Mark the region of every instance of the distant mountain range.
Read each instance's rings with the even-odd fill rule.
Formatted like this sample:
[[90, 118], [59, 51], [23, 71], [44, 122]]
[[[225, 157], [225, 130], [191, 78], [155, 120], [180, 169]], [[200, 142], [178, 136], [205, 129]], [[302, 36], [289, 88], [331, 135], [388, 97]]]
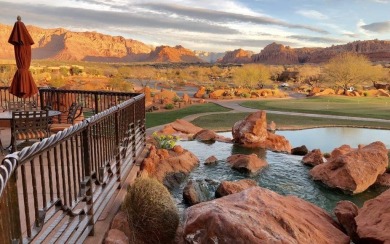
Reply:
[[[318, 63], [325, 62], [339, 53], [344, 52], [354, 52], [364, 54], [373, 61], [378, 62], [390, 62], [390, 41], [375, 40], [363, 41], [357, 41], [343, 45], [332, 46], [325, 48], [292, 48], [281, 44], [273, 43], [267, 46], [258, 54], [240, 49], [223, 53], [196, 51], [192, 51], [179, 45], [174, 47], [166, 46], [153, 47], [136, 40], [126, 39], [124, 37], [107, 35], [95, 32], [74, 32], [66, 30], [62, 28], [50, 29], [45, 29], [33, 26], [26, 26], [35, 42], [32, 48], [32, 55], [33, 59], [47, 59], [56, 60], [79, 61], [112, 62], [173, 62], [196, 63], [200, 62], [239, 63], [289, 64], [312, 63]], [[14, 59], [13, 47], [7, 42], [13, 26], [4, 25], [0, 24], [0, 59]]]

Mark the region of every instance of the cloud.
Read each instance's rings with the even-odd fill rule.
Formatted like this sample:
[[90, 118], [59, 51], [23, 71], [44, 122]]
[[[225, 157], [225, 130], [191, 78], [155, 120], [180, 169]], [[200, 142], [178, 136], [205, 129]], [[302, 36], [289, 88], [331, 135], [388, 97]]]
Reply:
[[[222, 34], [239, 34], [240, 32], [226, 26], [210, 23], [200, 22], [182, 19], [170, 18], [166, 18], [165, 16], [157, 15], [152, 16], [143, 14], [124, 12], [106, 11], [90, 10], [81, 8], [61, 7], [51, 7], [51, 6], [35, 4], [31, 5], [24, 4], [22, 5], [10, 3], [6, 4], [2, 4], [2, 11], [3, 13], [0, 20], [8, 18], [7, 14], [14, 12], [14, 9], [18, 9], [18, 13], [22, 15], [26, 21], [30, 15], [32, 19], [39, 20], [37, 24], [42, 26], [59, 27], [57, 26], [53, 26], [53, 21], [47, 21], [51, 19], [56, 19], [55, 23], [65, 23], [69, 26], [79, 28], [95, 28], [106, 33], [108, 28], [121, 26], [124, 27], [129, 26], [147, 28], [160, 28], [160, 30], [174, 29], [177, 30], [205, 33]], [[32, 23], [26, 22], [27, 25]]]
[[306, 35], [290, 35], [292, 36], [288, 36], [288, 38], [291, 38], [302, 41], [307, 41], [321, 43], [326, 43], [330, 44], [339, 43], [345, 43], [345, 41], [340, 39], [324, 37], [304, 36]]
[[387, 4], [390, 3], [390, 0], [372, 0], [372, 1], [383, 4]]
[[362, 28], [369, 31], [379, 33], [390, 33], [390, 21], [387, 21], [383, 22], [377, 22], [369, 24], [364, 24], [360, 26]]
[[308, 18], [313, 19], [321, 20], [328, 19], [328, 16], [325, 15], [315, 10], [298, 10], [300, 11], [296, 11], [296, 13], [303, 16]]
[[262, 25], [273, 25], [290, 28], [299, 29], [304, 29], [323, 34], [329, 34], [326, 30], [312, 26], [289, 23], [281, 20], [269, 17], [263, 16], [257, 16], [240, 14], [215, 10], [199, 8], [195, 8], [171, 4], [150, 3], [136, 5], [147, 9], [152, 10], [163, 13], [170, 14], [176, 14], [180, 16], [185, 16], [193, 19], [207, 21], [223, 23], [229, 22], [244, 22]]

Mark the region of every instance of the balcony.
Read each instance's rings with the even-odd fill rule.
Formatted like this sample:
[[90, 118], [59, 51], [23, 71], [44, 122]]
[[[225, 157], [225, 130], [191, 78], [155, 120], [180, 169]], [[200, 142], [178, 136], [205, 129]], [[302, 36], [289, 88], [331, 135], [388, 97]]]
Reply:
[[[117, 189], [124, 187], [124, 181], [130, 171], [136, 164], [145, 148], [145, 98], [143, 94], [129, 93], [71, 90], [61, 90], [45, 88], [41, 88], [38, 95], [26, 100], [33, 100], [42, 108], [48, 106], [65, 113], [69, 102], [76, 102], [82, 105], [85, 119], [63, 131], [57, 133], [17, 152], [4, 156], [0, 165], [0, 237], [1, 243], [21, 243], [38, 242], [79, 243], [84, 241], [88, 235], [94, 235], [94, 226], [110, 201], [117, 193]], [[0, 87], [0, 105], [5, 108], [5, 102], [19, 100], [8, 93], [8, 87]], [[61, 123], [64, 118], [58, 115], [57, 120]]]

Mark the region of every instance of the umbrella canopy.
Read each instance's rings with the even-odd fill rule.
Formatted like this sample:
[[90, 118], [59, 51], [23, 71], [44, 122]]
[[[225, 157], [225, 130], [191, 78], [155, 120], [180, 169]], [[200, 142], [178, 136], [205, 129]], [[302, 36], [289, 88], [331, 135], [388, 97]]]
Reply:
[[34, 43], [23, 22], [21, 22], [21, 18], [18, 16], [17, 21], [14, 25], [13, 29], [9, 38], [8, 42], [14, 45], [14, 50], [17, 67], [18, 68], [14, 76], [13, 80], [9, 89], [10, 93], [18, 97], [23, 98], [27, 98], [32, 96], [38, 92], [38, 89], [29, 70], [31, 62], [31, 47]]

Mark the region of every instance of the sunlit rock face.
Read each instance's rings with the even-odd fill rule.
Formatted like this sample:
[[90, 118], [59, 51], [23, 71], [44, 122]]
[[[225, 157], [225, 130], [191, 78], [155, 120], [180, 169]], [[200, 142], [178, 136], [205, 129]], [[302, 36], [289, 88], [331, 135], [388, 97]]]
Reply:
[[365, 146], [360, 146], [356, 149], [352, 149], [348, 146], [344, 145], [339, 148], [336, 148], [331, 154], [329, 161], [314, 167], [310, 172], [310, 173], [314, 180], [318, 180], [331, 187], [340, 189], [354, 194], [362, 192], [375, 183], [379, 175], [381, 175], [385, 172], [388, 165], [388, 158], [386, 146], [381, 142], [377, 141]]
[[259, 111], [249, 115], [243, 120], [241, 120], [235, 123], [232, 129], [233, 139], [234, 142], [245, 147], [257, 148], [257, 147], [279, 152], [284, 152], [291, 153], [291, 145], [285, 137], [268, 132], [267, 128], [266, 111]]
[[185, 215], [183, 238], [186, 243], [303, 243], [349, 243], [350, 238], [342, 232], [338, 224], [334, 221], [330, 215], [320, 208], [295, 196], [282, 196], [267, 189], [255, 186], [243, 191], [210, 201], [195, 205], [187, 209]]

